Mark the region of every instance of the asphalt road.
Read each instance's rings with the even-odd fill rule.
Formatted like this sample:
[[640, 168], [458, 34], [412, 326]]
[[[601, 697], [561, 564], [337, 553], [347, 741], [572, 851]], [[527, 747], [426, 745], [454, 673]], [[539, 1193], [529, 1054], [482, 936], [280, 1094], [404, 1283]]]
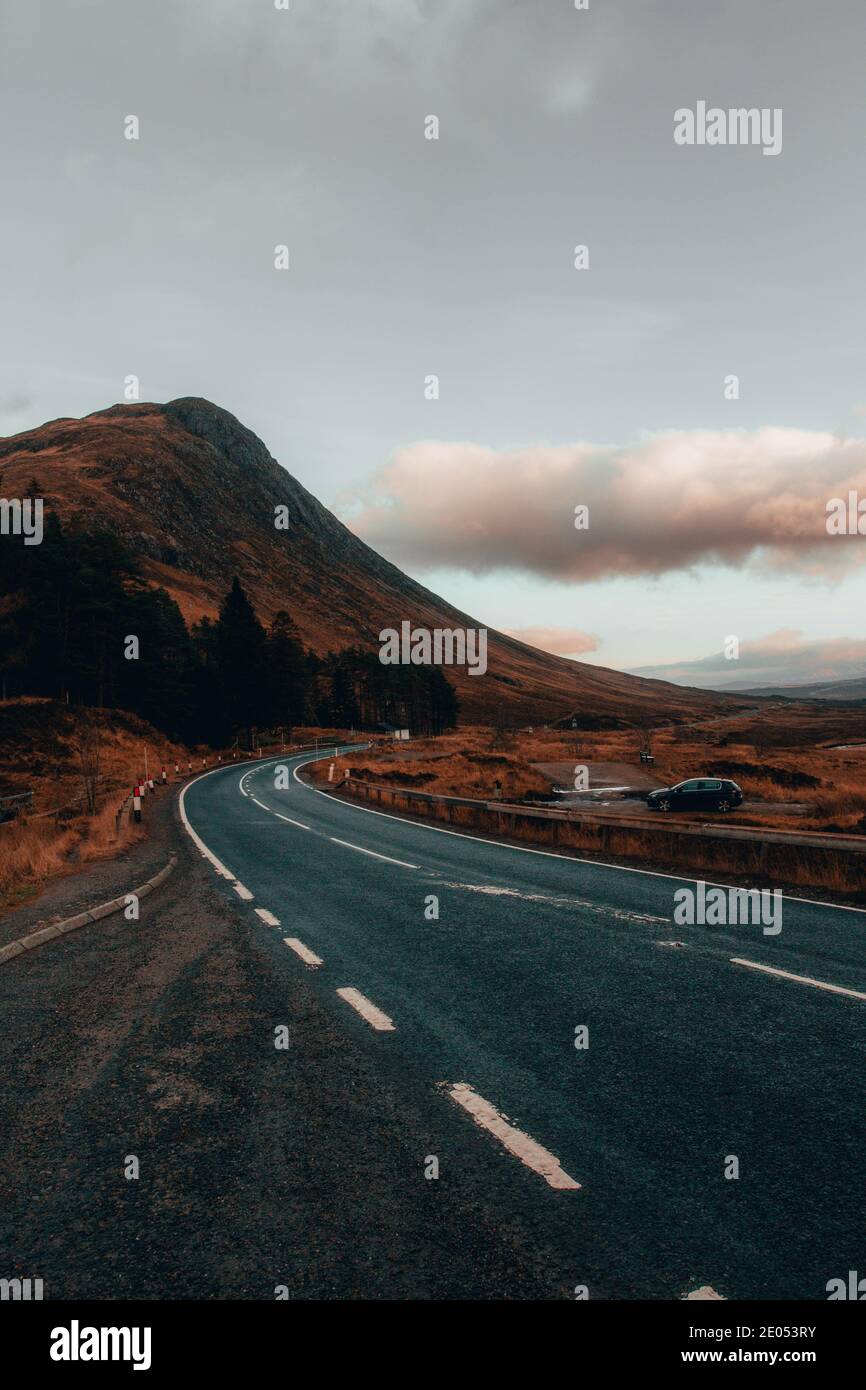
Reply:
[[[0, 970], [0, 1277], [43, 1277], [46, 1298], [271, 1298], [280, 1286], [293, 1298], [572, 1298], [580, 1285], [594, 1298], [675, 1298], [706, 1284], [727, 1298], [826, 1298], [826, 1281], [864, 1267], [862, 1103], [866, 1001], [730, 963], [733, 956], [866, 994], [865, 913], [785, 899], [781, 934], [765, 937], [759, 927], [673, 926], [673, 892], [692, 883], [473, 839], [341, 802], [297, 780], [277, 790], [276, 760], [197, 778], [185, 791], [182, 810], [198, 843], [179, 830], [181, 865], [131, 924], [113, 917], [9, 963]], [[574, 1048], [576, 1027], [588, 1028], [588, 1048]], [[139, 1158], [139, 1178], [125, 1177], [129, 1154]], [[739, 1179], [724, 1177], [730, 1155], [739, 1159]], [[288, 1047], [274, 1047], [275, 1030], [286, 1028]]]
[[[860, 1081], [866, 1059], [866, 1001], [732, 964], [735, 957], [866, 994], [866, 913], [784, 899], [781, 933], [766, 936], [758, 926], [673, 926], [674, 891], [692, 883], [488, 843], [366, 810], [304, 785], [293, 773], [287, 788], [277, 790], [276, 761], [246, 772], [229, 772], [197, 781], [186, 794], [185, 811], [197, 835], [252, 897], [242, 903], [228, 878], [214, 876], [243, 913], [262, 909], [280, 922], [260, 929], [286, 979], [310, 978], [323, 1005], [413, 1104], [435, 1113], [451, 1105], [467, 1129], [477, 1128], [448, 1095], [447, 1087], [464, 1083], [556, 1158], [580, 1190], [555, 1190], [490, 1134], [477, 1130], [513, 1183], [507, 1210], [531, 1216], [558, 1249], [571, 1251], [573, 1277], [598, 1297], [676, 1297], [702, 1283], [729, 1297], [824, 1297], [827, 1280], [864, 1261], [864, 1162]], [[354, 988], [395, 1024], [393, 1031], [377, 1032], [335, 991]], [[313, 969], [283, 943], [293, 937], [324, 963]], [[575, 1028], [588, 1028], [589, 1047], [575, 1049]], [[739, 1179], [723, 1176], [730, 1155], [739, 1159]], [[429, 920], [429, 895], [438, 898], [438, 920]]]

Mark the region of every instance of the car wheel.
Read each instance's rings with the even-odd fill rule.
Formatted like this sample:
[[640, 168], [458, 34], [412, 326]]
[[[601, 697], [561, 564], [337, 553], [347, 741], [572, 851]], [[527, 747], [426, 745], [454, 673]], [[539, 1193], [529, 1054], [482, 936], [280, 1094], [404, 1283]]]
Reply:
[[669, 812], [671, 809], [671, 802], [667, 799], [662, 799], [657, 804], [657, 806], [660, 811]]
[[725, 799], [720, 799], [717, 804], [717, 810], [720, 812], [726, 812], [730, 810], [731, 804], [729, 800]]

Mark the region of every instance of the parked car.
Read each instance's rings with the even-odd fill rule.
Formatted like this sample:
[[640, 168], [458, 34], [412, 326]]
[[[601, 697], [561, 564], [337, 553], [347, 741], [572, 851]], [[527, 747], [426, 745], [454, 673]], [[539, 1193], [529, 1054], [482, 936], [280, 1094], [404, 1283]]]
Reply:
[[711, 811], [725, 812], [740, 806], [743, 800], [742, 789], [732, 780], [716, 778], [695, 778], [684, 781], [669, 788], [656, 789], [647, 795], [647, 807], [656, 811]]

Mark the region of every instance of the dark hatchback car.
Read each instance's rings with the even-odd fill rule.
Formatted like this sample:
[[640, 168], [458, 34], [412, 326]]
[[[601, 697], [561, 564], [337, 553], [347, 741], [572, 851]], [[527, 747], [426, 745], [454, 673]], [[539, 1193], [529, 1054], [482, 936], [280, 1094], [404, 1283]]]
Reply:
[[686, 780], [670, 788], [662, 788], [650, 792], [647, 797], [647, 808], [657, 811], [712, 811], [725, 812], [740, 806], [744, 797], [741, 789], [734, 781], [718, 778], [698, 778]]

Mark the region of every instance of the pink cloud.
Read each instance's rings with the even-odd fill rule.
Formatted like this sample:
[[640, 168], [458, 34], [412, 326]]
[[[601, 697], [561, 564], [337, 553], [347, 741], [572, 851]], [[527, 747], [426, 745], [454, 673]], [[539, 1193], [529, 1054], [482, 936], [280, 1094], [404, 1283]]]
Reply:
[[[399, 451], [355, 501], [360, 506], [350, 523], [358, 535], [396, 562], [423, 569], [454, 567], [478, 574], [504, 569], [575, 582], [620, 575], [661, 574], [706, 563], [788, 569], [829, 579], [866, 560], [864, 537], [827, 535], [827, 502], [852, 490], [866, 498], [866, 442], [801, 430], [766, 427], [754, 432], [670, 432], [622, 449], [585, 443], [563, 446], [537, 445], [501, 452], [471, 443], [420, 442]], [[589, 528], [575, 530], [574, 508], [589, 506]]]
[[574, 657], [586, 652], [597, 651], [601, 640], [596, 636], [575, 629], [539, 626], [516, 629], [502, 629], [506, 634], [528, 645], [556, 655]]

